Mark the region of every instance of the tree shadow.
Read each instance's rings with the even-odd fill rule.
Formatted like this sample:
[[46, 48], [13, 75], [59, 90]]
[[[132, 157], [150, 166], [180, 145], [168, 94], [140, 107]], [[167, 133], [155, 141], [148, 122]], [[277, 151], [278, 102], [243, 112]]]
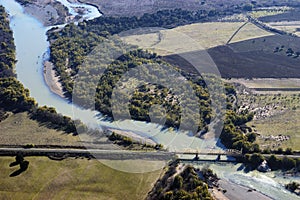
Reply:
[[19, 164], [20, 164], [20, 168], [12, 173], [11, 172], [10, 177], [14, 177], [19, 175], [26, 171], [28, 169], [29, 163], [28, 161], [24, 161], [20, 163], [14, 162], [9, 165], [12, 166], [10, 165], [15, 166]]
[[15, 162], [10, 163], [9, 166], [9, 167], [13, 167], [19, 165], [19, 163], [15, 161]]

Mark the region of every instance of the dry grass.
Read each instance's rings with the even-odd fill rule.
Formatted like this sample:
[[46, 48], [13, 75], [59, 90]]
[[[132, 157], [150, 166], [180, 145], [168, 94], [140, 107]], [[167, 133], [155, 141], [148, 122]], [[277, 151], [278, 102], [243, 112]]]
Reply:
[[[283, 10], [262, 10], [252, 11], [251, 14], [252, 17], [257, 18], [268, 16], [272, 16], [277, 15], [284, 13], [292, 8], [286, 7], [282, 7], [281, 9]], [[277, 7], [278, 9], [281, 7]]]
[[251, 89], [260, 88], [299, 88], [300, 86], [300, 79], [292, 78], [279, 79], [269, 78], [264, 78], [250, 79], [236, 79], [232, 78], [229, 82], [236, 82], [244, 85], [248, 88], [253, 88]]
[[[295, 150], [300, 150], [300, 94], [291, 91], [287, 92], [277, 92], [277, 94], [271, 92], [265, 91], [256, 92], [254, 93], [244, 87], [237, 87], [238, 91], [238, 104], [243, 108], [255, 113], [255, 120], [251, 121], [248, 125], [253, 127], [254, 130], [262, 136], [277, 136], [279, 135], [290, 136], [289, 140], [281, 142], [273, 140], [266, 140], [258, 136], [258, 142], [263, 149], [269, 148], [274, 149], [291, 147]], [[231, 81], [241, 83], [250, 88], [291, 88], [299, 86], [299, 79], [256, 79], [252, 80], [236, 79], [231, 79]]]
[[251, 23], [249, 23], [243, 27], [231, 41], [231, 43], [240, 42], [246, 40], [258, 38], [274, 35], [275, 34], [273, 34], [262, 29], [261, 29], [253, 24]]
[[299, 27], [300, 29], [300, 21], [283, 21], [281, 22], [276, 22], [268, 23], [268, 25], [277, 29], [282, 30], [289, 33], [293, 33], [299, 36], [300, 36]]
[[96, 160], [76, 159], [67, 159], [63, 161], [53, 161], [43, 157], [32, 157], [24, 158], [30, 162], [28, 170], [16, 177], [10, 177], [9, 175], [19, 168], [17, 167], [10, 168], [9, 164], [15, 160], [11, 157], [2, 157], [0, 160], [0, 199], [86, 199], [124, 199], [133, 200], [144, 199], [147, 194], [151, 189], [155, 181], [160, 177], [161, 170], [149, 173], [139, 174], [134, 174], [126, 173], [114, 170], [102, 164]]
[[254, 125], [256, 130], [261, 134], [267, 136], [271, 135], [275, 136], [282, 135], [290, 136], [292, 138], [289, 140], [281, 142], [277, 142], [258, 138], [258, 142], [264, 150], [264, 148], [267, 148], [276, 149], [280, 147], [284, 149], [288, 147], [293, 149], [296, 150], [300, 150], [300, 110], [292, 111], [289, 110], [282, 115], [278, 115], [273, 117], [268, 118], [264, 120], [256, 120], [249, 123], [249, 126]]
[[[128, 36], [122, 38], [128, 43], [133, 44], [138, 46], [142, 48], [153, 50], [162, 55], [167, 55], [173, 52], [167, 52], [163, 50], [167, 48], [177, 52], [184, 52], [188, 51], [201, 50], [210, 48], [225, 44], [238, 28], [244, 24], [244, 22], [212, 22], [208, 23], [197, 23], [189, 25], [182, 26], [172, 29], [160, 31], [156, 33], [142, 34]], [[261, 29], [252, 24], [248, 24], [233, 38], [232, 42], [235, 42], [272, 35], [272, 34]]]

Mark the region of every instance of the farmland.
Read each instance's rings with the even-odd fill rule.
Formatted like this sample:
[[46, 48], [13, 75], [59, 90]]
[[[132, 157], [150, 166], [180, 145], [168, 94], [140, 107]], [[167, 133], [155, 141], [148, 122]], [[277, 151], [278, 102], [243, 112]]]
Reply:
[[[131, 35], [123, 38], [123, 40], [131, 44], [137, 45], [144, 48], [149, 48], [160, 53], [160, 54], [165, 55], [171, 53], [161, 52], [161, 50], [165, 47], [176, 45], [182, 48], [182, 44], [177, 42], [174, 44], [174, 39], [179, 36], [186, 37], [192, 42], [185, 45], [187, 50], [193, 51], [207, 49], [219, 46], [225, 45], [229, 39], [235, 32], [236, 30], [244, 24], [244, 22], [210, 22], [208, 23], [198, 23], [182, 26], [180, 26], [170, 30], [164, 30], [153, 33], [135, 35]], [[233, 38], [232, 43], [240, 41], [263, 37], [272, 35], [272, 34], [261, 29], [252, 24], [248, 24]]]
[[[162, 51], [166, 47], [172, 47], [172, 49], [179, 49], [180, 46], [182, 51], [201, 51], [206, 50], [214, 61], [219, 69], [222, 77], [227, 78], [300, 78], [300, 69], [298, 63], [298, 58], [296, 54], [291, 54], [287, 53], [289, 49], [295, 52], [299, 52], [300, 39], [294, 37], [283, 35], [275, 35], [261, 29], [250, 23], [246, 24], [232, 39], [229, 45], [225, 45], [234, 32], [245, 23], [235, 22], [214, 22], [210, 23], [193, 24], [179, 27], [169, 30], [164, 30], [153, 33], [133, 35], [122, 38], [127, 42], [159, 53], [160, 55], [169, 56], [172, 52]], [[185, 49], [182, 49], [182, 41], [174, 42], [179, 36], [187, 39], [184, 46]], [[206, 32], [202, 30], [211, 30]]]

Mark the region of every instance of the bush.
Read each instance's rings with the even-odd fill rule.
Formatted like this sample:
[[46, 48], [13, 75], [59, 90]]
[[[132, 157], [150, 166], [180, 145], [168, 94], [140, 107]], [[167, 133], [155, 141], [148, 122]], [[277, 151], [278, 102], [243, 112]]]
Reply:
[[293, 152], [292, 148], [286, 148], [285, 153], [283, 154], [288, 155], [292, 155], [293, 153]]
[[287, 170], [288, 170], [292, 169], [296, 167], [296, 160], [295, 160], [291, 158], [289, 158], [285, 156], [284, 158], [283, 156], [282, 163], [282, 169]]
[[183, 185], [183, 178], [179, 175], [175, 176], [172, 186], [172, 189], [181, 189]]
[[256, 169], [265, 159], [261, 154], [255, 153], [250, 156], [248, 156], [248, 164], [254, 169]]

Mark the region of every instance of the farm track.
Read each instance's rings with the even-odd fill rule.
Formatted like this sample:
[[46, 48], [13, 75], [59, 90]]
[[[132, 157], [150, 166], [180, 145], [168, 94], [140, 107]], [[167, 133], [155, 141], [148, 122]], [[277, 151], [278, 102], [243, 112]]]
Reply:
[[232, 40], [240, 31], [241, 29], [242, 31], [242, 28], [246, 26], [249, 22], [247, 22], [245, 23], [236, 30], [226, 43], [227, 46]]

